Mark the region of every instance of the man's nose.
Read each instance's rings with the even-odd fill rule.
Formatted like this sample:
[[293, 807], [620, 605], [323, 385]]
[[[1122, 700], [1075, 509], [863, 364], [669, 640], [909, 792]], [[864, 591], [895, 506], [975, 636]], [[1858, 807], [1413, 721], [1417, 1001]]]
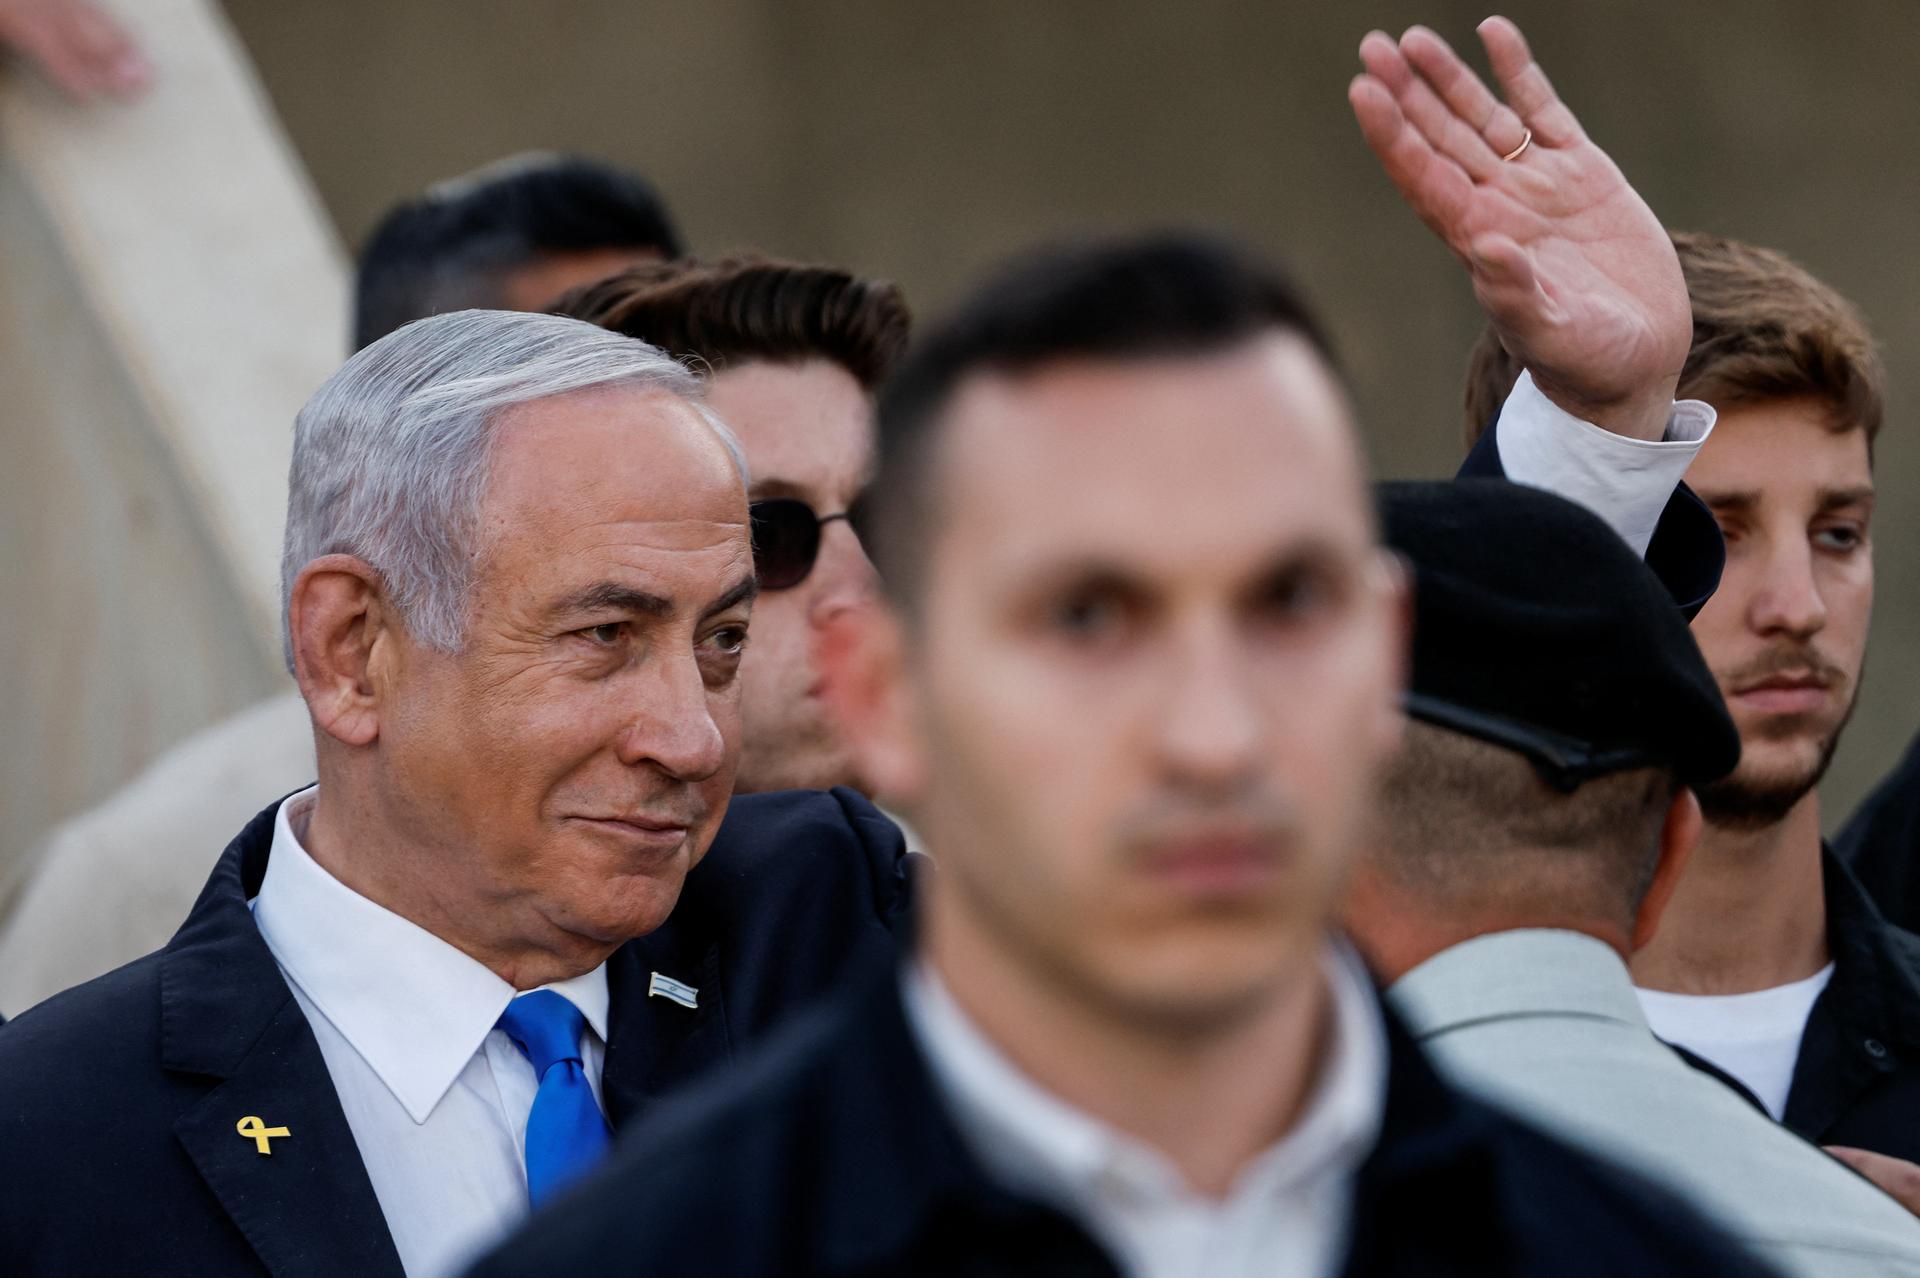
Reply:
[[1749, 623], [1755, 631], [1763, 634], [1780, 633], [1809, 636], [1819, 631], [1827, 621], [1827, 610], [1814, 573], [1813, 547], [1803, 538], [1795, 537], [1776, 542], [1763, 567], [1763, 578], [1749, 608]]
[[1167, 687], [1156, 725], [1158, 754], [1172, 778], [1203, 789], [1233, 790], [1259, 767], [1267, 743], [1264, 705], [1247, 659], [1234, 642], [1228, 626], [1203, 627], [1182, 638], [1176, 661], [1176, 676]]
[[701, 781], [715, 774], [726, 761], [727, 744], [713, 713], [707, 684], [691, 651], [682, 658], [660, 664], [643, 684], [629, 724], [620, 739], [618, 753], [622, 762], [630, 766], [650, 764], [679, 781]]
[[814, 593], [808, 607], [809, 622], [816, 627], [827, 625], [839, 614], [870, 601], [877, 595], [879, 587], [878, 575], [858, 537], [846, 521], [836, 521], [823, 529], [821, 548], [809, 585]]

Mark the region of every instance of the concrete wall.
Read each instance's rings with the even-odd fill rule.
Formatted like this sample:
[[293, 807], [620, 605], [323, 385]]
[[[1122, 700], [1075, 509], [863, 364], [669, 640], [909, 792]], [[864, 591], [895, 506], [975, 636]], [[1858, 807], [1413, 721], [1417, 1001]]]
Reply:
[[[696, 245], [710, 251], [743, 245], [846, 262], [900, 279], [921, 307], [937, 306], [986, 261], [1035, 236], [1082, 226], [1204, 219], [1235, 228], [1287, 256], [1329, 313], [1354, 369], [1379, 468], [1393, 476], [1444, 472], [1456, 458], [1459, 363], [1478, 321], [1456, 267], [1399, 206], [1359, 141], [1343, 99], [1362, 32], [1422, 20], [1463, 41], [1485, 7], [1452, 0], [1310, 5], [1238, 0], [1163, 3], [852, 0], [577, 0], [529, 6], [449, 0], [225, 0], [322, 195], [351, 243], [393, 196], [515, 148], [560, 145], [644, 167], [670, 192]], [[1904, 672], [1920, 645], [1920, 556], [1909, 551], [1919, 526], [1920, 449], [1909, 421], [1920, 364], [1920, 256], [1910, 244], [1920, 189], [1920, 97], [1909, 89], [1920, 40], [1911, 0], [1677, 5], [1650, 0], [1518, 0], [1505, 9], [1528, 29], [1563, 93], [1671, 223], [1729, 233], [1789, 250], [1860, 303], [1887, 343], [1897, 394], [1882, 453], [1881, 602], [1868, 695], [1834, 772], [1829, 810], [1845, 810], [1920, 721], [1920, 686]]]
[[0, 902], [25, 852], [52, 823], [103, 798], [179, 738], [284, 686], [277, 639], [278, 557], [293, 413], [339, 361], [347, 282], [341, 249], [221, 13], [209, 0], [115, 0], [165, 74], [157, 90], [129, 108], [74, 105], [32, 74], [0, 73], [0, 717], [10, 745], [0, 753]]

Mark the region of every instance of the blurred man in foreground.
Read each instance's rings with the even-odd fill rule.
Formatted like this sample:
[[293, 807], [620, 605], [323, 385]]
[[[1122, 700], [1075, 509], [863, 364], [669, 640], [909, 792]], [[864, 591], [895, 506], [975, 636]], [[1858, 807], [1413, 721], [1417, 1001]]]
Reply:
[[1416, 1038], [1454, 1078], [1553, 1132], [1679, 1189], [1761, 1256], [1806, 1278], [1920, 1273], [1920, 1225], [1899, 1205], [1656, 1040], [1636, 1001], [1626, 959], [1653, 936], [1702, 826], [1693, 789], [1733, 770], [1740, 740], [1699, 649], [1659, 583], [1602, 522], [1564, 500], [1517, 486], [1466, 482], [1384, 486], [1385, 539], [1412, 564], [1416, 592], [1407, 738], [1385, 775], [1381, 829], [1356, 878], [1345, 919]]
[[[491, 1276], [621, 1268], [722, 1273], [1754, 1273], [1753, 1266], [1682, 1207], [1448, 1091], [1378, 1006], [1364, 971], [1330, 935], [1330, 915], [1384, 759], [1396, 741], [1405, 613], [1399, 575], [1377, 542], [1347, 402], [1321, 330], [1271, 270], [1213, 242], [1180, 236], [1040, 252], [987, 283], [910, 358], [882, 398], [873, 546], [896, 611], [850, 618], [833, 649], [831, 681], [867, 775], [903, 796], [941, 859], [921, 898], [919, 952], [632, 1142], [599, 1180], [542, 1218], [477, 1272]], [[1685, 346], [1660, 285], [1673, 263], [1657, 224], [1622, 182], [1611, 208], [1615, 277], [1593, 270], [1614, 315], [1649, 321], [1649, 365], [1623, 364], [1542, 323], [1531, 293], [1500, 296], [1500, 314], [1555, 390], [1659, 429], [1672, 412], [1668, 348]], [[1611, 168], [1567, 123], [1510, 24], [1486, 28], [1497, 71], [1554, 160], [1599, 181]], [[1436, 162], [1388, 82], [1363, 76], [1352, 92], [1370, 141], [1406, 187], [1423, 191]], [[1571, 248], [1550, 232], [1502, 259], [1505, 272]], [[1515, 140], [1482, 139], [1484, 184], [1514, 190], [1497, 167]], [[1464, 211], [1492, 193], [1465, 177]], [[1425, 51], [1470, 76], [1437, 39]], [[1632, 288], [1655, 281], [1652, 309]]]
[[449, 1273], [598, 1159], [616, 1129], [856, 968], [889, 968], [906, 885], [899, 831], [850, 790], [729, 799], [740, 746], [740, 675], [755, 591], [743, 457], [688, 370], [652, 346], [563, 317], [472, 311], [418, 321], [357, 354], [314, 395], [297, 422], [283, 571], [287, 655], [312, 721], [320, 782], [267, 807], [227, 846], [188, 919], [165, 949], [30, 1009], [0, 1030], [0, 1273], [17, 1274]]
[[[1709, 235], [1675, 236], [1692, 301], [1694, 340], [1679, 387], [1719, 408], [1720, 423], [1687, 475], [1719, 520], [1727, 546], [1725, 576], [1692, 628], [1742, 736], [1742, 759], [1732, 774], [1699, 790], [1706, 830], [1657, 936], [1634, 956], [1633, 971], [1653, 1031], [1730, 1073], [1788, 1127], [1821, 1144], [1857, 1147], [1909, 1161], [1920, 1159], [1920, 939], [1886, 921], [1845, 866], [1823, 846], [1817, 788], [1858, 694], [1873, 599], [1872, 443], [1883, 418], [1884, 375], [1872, 338], [1856, 311], [1833, 290], [1778, 253]], [[1468, 420], [1506, 395], [1518, 365], [1490, 335], [1475, 352]]]

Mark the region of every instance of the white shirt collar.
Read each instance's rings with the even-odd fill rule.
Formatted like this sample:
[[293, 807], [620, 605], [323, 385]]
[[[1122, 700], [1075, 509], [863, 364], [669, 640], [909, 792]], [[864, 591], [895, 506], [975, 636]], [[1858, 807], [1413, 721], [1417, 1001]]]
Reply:
[[[1079, 1203], [1118, 1180], [1136, 1194], [1162, 1199], [1192, 1194], [1164, 1154], [1064, 1102], [1021, 1073], [974, 1025], [928, 965], [920, 961], [906, 971], [903, 991], [911, 1025], [968, 1144], [1002, 1182], [1056, 1202]], [[1329, 942], [1321, 959], [1332, 997], [1333, 1016], [1326, 1061], [1300, 1119], [1284, 1137], [1249, 1163], [1234, 1183], [1229, 1202], [1281, 1194], [1316, 1176], [1352, 1176], [1378, 1137], [1384, 1109], [1387, 1072], [1385, 1033], [1370, 981], [1358, 959], [1343, 942]]]
[[[421, 927], [349, 889], [305, 853], [293, 831], [292, 818], [309, 810], [318, 788], [310, 788], [285, 800], [277, 814], [269, 861], [259, 893], [250, 904], [259, 930], [282, 971], [343, 1035], [417, 1123], [423, 1124], [482, 1044], [517, 991], [480, 962]], [[547, 986], [573, 1003], [603, 1043], [606, 1039], [609, 1001], [604, 963], [586, 974]]]

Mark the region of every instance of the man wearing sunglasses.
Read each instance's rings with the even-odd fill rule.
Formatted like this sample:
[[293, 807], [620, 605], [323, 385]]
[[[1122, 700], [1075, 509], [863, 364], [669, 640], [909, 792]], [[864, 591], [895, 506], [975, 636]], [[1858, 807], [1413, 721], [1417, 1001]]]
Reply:
[[823, 711], [813, 651], [816, 630], [872, 591], [873, 572], [858, 534], [858, 498], [872, 467], [872, 395], [905, 346], [909, 310], [896, 287], [833, 268], [748, 257], [706, 263], [690, 260], [642, 265], [579, 291], [561, 301], [560, 312], [632, 336], [710, 368], [708, 403], [737, 432], [749, 461], [753, 556], [762, 594], [755, 610], [752, 655], [742, 670], [743, 752], [736, 793], [849, 785], [867, 789]]

